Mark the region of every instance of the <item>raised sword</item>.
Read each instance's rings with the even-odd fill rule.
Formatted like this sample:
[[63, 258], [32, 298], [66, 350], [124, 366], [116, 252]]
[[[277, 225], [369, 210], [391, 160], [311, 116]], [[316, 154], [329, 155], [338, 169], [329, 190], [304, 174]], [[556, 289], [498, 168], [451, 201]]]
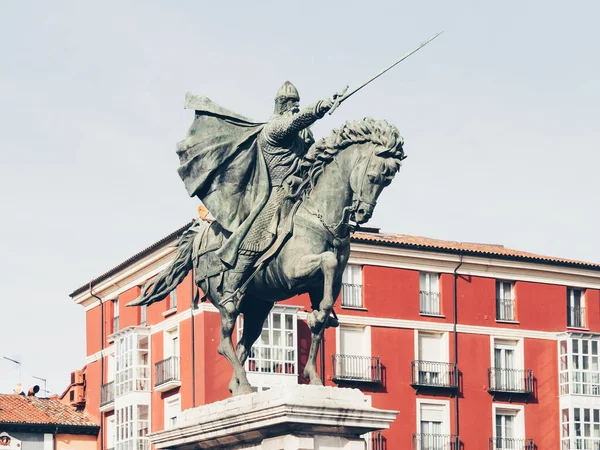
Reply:
[[407, 58], [416, 52], [442, 34], [444, 30], [442, 30], [429, 39], [423, 42], [417, 47], [411, 51], [402, 56], [402, 57], [386, 68], [385, 68], [369, 79], [363, 83], [349, 91], [347, 86], [345, 90], [344, 90], [342, 94], [337, 97], [334, 104], [328, 113], [331, 115], [339, 105], [361, 89], [363, 88], [382, 75]]

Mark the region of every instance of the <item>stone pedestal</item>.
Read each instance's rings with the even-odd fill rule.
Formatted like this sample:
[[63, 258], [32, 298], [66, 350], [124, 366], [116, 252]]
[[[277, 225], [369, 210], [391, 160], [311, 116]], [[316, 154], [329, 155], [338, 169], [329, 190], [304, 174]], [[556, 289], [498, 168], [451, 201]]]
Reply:
[[373, 431], [388, 428], [399, 412], [376, 409], [370, 406], [370, 399], [357, 389], [350, 389], [318, 386], [298, 385], [273, 388], [267, 391], [244, 395], [184, 411], [179, 415], [177, 428], [150, 434], [150, 441], [159, 449], [172, 449], [183, 450], [194, 449], [299, 450], [365, 450], [366, 444], [360, 435]]

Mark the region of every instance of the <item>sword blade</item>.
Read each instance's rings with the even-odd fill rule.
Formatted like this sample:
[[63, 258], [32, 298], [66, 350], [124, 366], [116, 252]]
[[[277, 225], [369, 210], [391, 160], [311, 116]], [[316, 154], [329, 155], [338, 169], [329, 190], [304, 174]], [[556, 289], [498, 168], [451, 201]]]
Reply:
[[402, 56], [402, 57], [386, 68], [385, 68], [369, 79], [363, 83], [354, 88], [347, 92], [339, 99], [329, 112], [331, 115], [335, 109], [343, 102], [351, 96], [394, 67], [398, 64], [406, 59], [442, 34], [444, 31], [442, 30], [429, 39], [423, 42], [417, 47], [411, 51]]

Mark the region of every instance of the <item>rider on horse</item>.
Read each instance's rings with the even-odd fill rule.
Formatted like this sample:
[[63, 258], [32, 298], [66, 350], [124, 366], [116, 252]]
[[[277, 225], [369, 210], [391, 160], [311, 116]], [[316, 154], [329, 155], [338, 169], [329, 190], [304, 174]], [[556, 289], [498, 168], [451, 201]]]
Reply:
[[[223, 284], [225, 290], [220, 304], [229, 311], [233, 311], [240, 300], [240, 288], [253, 270], [258, 259], [274, 242], [285, 197], [290, 194], [290, 185], [294, 185], [297, 180], [294, 176], [304, 155], [314, 142], [312, 134], [308, 128], [333, 107], [337, 94], [331, 99], [324, 100], [303, 109], [299, 108], [299, 94], [293, 84], [286, 80], [277, 93], [273, 115], [266, 124], [256, 124], [203, 98], [188, 100], [189, 106], [196, 109], [196, 119], [188, 134], [188, 138], [180, 143], [178, 152], [181, 162], [179, 173], [186, 184], [189, 194], [199, 197], [214, 216], [228, 239], [217, 253], [225, 267]], [[223, 194], [229, 188], [231, 195]]]

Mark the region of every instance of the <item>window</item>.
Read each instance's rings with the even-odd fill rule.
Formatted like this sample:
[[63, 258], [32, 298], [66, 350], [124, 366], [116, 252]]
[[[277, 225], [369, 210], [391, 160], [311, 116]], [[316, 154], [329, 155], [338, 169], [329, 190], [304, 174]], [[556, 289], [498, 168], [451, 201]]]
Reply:
[[106, 420], [106, 448], [109, 449], [114, 449], [115, 447], [115, 417], [114, 415], [109, 417]]
[[[116, 369], [115, 394], [117, 397], [133, 391], [150, 391], [149, 380], [149, 364], [148, 360], [149, 352], [149, 335], [136, 332], [131, 332], [121, 336], [117, 339], [115, 350]], [[139, 328], [135, 330], [143, 330]]]
[[492, 338], [493, 342], [493, 354], [492, 369], [490, 373], [490, 388], [495, 391], [510, 392], [525, 392], [529, 386], [526, 386], [526, 379], [522, 361], [522, 353], [519, 345], [519, 341], [515, 341]]
[[414, 436], [415, 446], [416, 450], [446, 450], [454, 447], [455, 439], [449, 433], [449, 401], [423, 400], [417, 399], [417, 430]]
[[[277, 308], [272, 311], [264, 322], [262, 331], [260, 336], [251, 349], [247, 364], [248, 370], [250, 372], [297, 375], [296, 349], [297, 347], [297, 326], [296, 313], [297, 309], [285, 308]], [[239, 337], [243, 331], [243, 321], [239, 322]]]
[[561, 412], [561, 437], [562, 449], [596, 449], [600, 448], [600, 409], [594, 408], [580, 408], [576, 407], [571, 409], [563, 409]]
[[439, 274], [420, 272], [420, 314], [441, 315], [439, 287]]
[[381, 370], [379, 358], [371, 358], [371, 352], [370, 327], [339, 326], [336, 337], [337, 343], [336, 355], [334, 357], [334, 378], [340, 380], [353, 380], [371, 382], [379, 382], [381, 379]]
[[140, 311], [140, 325], [142, 326], [146, 326], [147, 318], [147, 307], [146, 305], [142, 305]]
[[448, 388], [455, 389], [458, 385], [458, 375], [455, 364], [448, 362], [449, 355], [448, 333], [436, 333], [415, 331], [415, 353], [416, 357], [412, 364], [412, 386], [428, 386], [440, 388]]
[[567, 326], [575, 328], [586, 328], [585, 311], [585, 304], [583, 292], [581, 289], [567, 288]]
[[171, 429], [177, 427], [177, 415], [181, 412], [180, 395], [174, 395], [176, 396], [169, 397], [165, 399], [165, 405], [164, 409], [165, 413], [164, 425], [164, 429]]
[[597, 336], [591, 339], [577, 338], [563, 339], [559, 340], [559, 373], [560, 395], [571, 395], [600, 396], [600, 361], [599, 363], [600, 343]]
[[176, 327], [164, 332], [164, 340], [163, 353], [164, 359], [155, 364], [155, 389], [160, 392], [168, 390], [181, 385], [180, 381], [180, 360], [179, 329]]
[[493, 418], [494, 422], [493, 427], [493, 441], [495, 450], [522, 449], [529, 449], [528, 445], [529, 443], [524, 434], [524, 415], [522, 406], [508, 408], [503, 406], [493, 405]]
[[515, 302], [513, 294], [513, 283], [506, 281], [496, 281], [496, 319], [500, 321], [515, 321]]
[[363, 308], [362, 293], [362, 267], [357, 265], [347, 265], [342, 276], [342, 306], [344, 307]]
[[116, 299], [113, 302], [113, 333], [115, 333], [119, 331], [119, 301], [120, 300]]
[[177, 294], [176, 289], [174, 289], [170, 292], [169, 297], [169, 309], [176, 309], [177, 307]]
[[115, 415], [116, 419], [116, 437], [115, 435], [116, 450], [150, 450], [150, 440], [146, 437], [149, 431], [149, 409], [148, 405], [129, 405], [117, 410]]

